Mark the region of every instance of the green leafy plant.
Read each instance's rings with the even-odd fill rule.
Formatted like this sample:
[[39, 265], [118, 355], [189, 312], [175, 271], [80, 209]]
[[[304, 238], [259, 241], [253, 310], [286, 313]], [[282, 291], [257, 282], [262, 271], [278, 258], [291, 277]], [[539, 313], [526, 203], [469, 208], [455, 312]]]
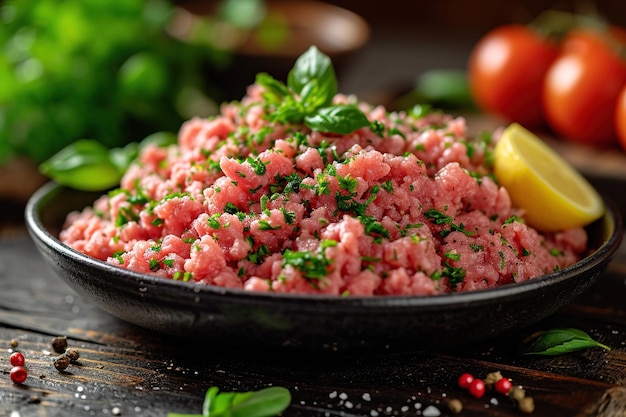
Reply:
[[90, 139], [79, 140], [67, 146], [40, 165], [40, 171], [60, 184], [75, 189], [87, 191], [99, 191], [108, 189], [118, 185], [131, 162], [135, 159], [142, 148], [151, 143], [161, 146], [166, 146], [176, 142], [176, 135], [169, 132], [158, 132], [148, 136], [139, 143], [132, 142], [123, 147], [109, 148], [96, 140]]
[[289, 73], [286, 85], [265, 73], [258, 74], [256, 78], [257, 83], [266, 89], [265, 99], [269, 105], [276, 106], [270, 120], [282, 123], [304, 123], [309, 128], [328, 133], [348, 134], [360, 128], [371, 125], [369, 121], [363, 112], [354, 105], [332, 105], [332, 100], [338, 91], [337, 81], [332, 63], [329, 57], [321, 52], [316, 46], [312, 46], [297, 59], [294, 66]]
[[291, 394], [286, 388], [277, 386], [265, 388], [257, 391], [241, 392], [220, 392], [218, 387], [213, 386], [208, 389], [206, 393], [202, 409], [202, 414], [190, 414], [168, 413], [166, 417], [273, 417], [283, 412], [291, 404]]
[[535, 355], [554, 356], [589, 348], [600, 347], [610, 351], [610, 347], [594, 340], [585, 332], [581, 330], [573, 328], [563, 328], [561, 329], [555, 329], [539, 332], [531, 336], [532, 341], [525, 353], [527, 355]]
[[16, 157], [25, 157], [39, 164], [72, 142], [85, 138], [98, 141], [108, 148], [121, 147], [156, 131], [177, 130], [182, 122], [198, 111], [198, 102], [212, 104], [215, 110], [219, 88], [206, 78], [200, 62], [216, 65], [224, 58], [208, 48], [185, 44], [167, 35], [166, 29], [175, 8], [168, 0], [99, 0], [60, 2], [56, 0], [7, 0], [0, 4], [0, 164]]

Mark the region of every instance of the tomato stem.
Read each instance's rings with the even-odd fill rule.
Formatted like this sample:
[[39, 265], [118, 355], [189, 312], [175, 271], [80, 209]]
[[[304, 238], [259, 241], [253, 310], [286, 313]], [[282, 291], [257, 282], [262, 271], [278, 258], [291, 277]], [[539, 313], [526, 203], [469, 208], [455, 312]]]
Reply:
[[548, 10], [541, 13], [527, 25], [544, 37], [554, 39], [558, 41], [564, 37], [572, 30], [578, 28], [585, 28], [600, 31], [606, 31], [608, 27], [608, 22], [595, 11], [583, 13], [575, 13], [558, 10]]

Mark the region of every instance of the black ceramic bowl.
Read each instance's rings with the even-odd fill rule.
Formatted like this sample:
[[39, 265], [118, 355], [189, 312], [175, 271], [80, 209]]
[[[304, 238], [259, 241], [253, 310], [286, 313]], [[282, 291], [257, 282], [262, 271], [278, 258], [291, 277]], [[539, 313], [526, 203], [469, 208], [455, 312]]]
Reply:
[[572, 301], [593, 284], [606, 268], [622, 240], [622, 220], [614, 206], [608, 202], [605, 216], [588, 227], [591, 253], [578, 263], [554, 273], [522, 283], [481, 291], [422, 297], [409, 296], [349, 297], [295, 295], [249, 292], [175, 281], [132, 272], [86, 256], [61, 243], [57, 237], [66, 214], [91, 204], [98, 195], [75, 191], [50, 183], [38, 190], [28, 202], [25, 215], [29, 231], [46, 262], [79, 293], [88, 298], [110, 314], [137, 325], [170, 335], [206, 340], [215, 345], [270, 348], [287, 346], [299, 349], [420, 348], [463, 344], [494, 336], [503, 332], [535, 323]]

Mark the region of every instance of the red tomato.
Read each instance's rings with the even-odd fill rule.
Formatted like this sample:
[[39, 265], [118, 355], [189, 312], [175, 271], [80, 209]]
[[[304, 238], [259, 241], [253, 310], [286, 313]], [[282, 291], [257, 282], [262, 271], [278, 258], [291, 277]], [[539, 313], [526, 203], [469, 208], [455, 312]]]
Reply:
[[541, 102], [543, 79], [550, 65], [558, 55], [558, 49], [555, 44], [524, 25], [503, 25], [489, 32], [476, 44], [469, 58], [468, 75], [469, 86], [476, 104], [484, 110], [530, 127], [540, 125], [543, 120]]
[[578, 29], [569, 34], [563, 44], [563, 51], [550, 68], [545, 78], [543, 100], [543, 108], [547, 123], [555, 132], [565, 139], [581, 143], [596, 145], [607, 145], [615, 142], [616, 137], [614, 119], [615, 108], [620, 90], [626, 82], [626, 64], [612, 47], [604, 34], [586, 29]]
[[615, 119], [615, 127], [617, 136], [620, 144], [623, 149], [626, 150], [626, 86], [624, 86], [621, 91], [619, 95], [614, 115]]

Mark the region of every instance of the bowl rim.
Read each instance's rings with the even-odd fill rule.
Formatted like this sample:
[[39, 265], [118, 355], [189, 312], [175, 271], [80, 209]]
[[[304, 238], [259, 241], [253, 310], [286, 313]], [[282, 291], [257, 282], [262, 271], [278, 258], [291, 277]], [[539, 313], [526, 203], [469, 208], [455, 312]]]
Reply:
[[120, 268], [82, 253], [64, 244], [45, 227], [39, 211], [55, 197], [55, 193], [60, 193], [65, 190], [77, 192], [52, 181], [43, 185], [32, 194], [25, 207], [25, 223], [32, 238], [37, 240], [59, 254], [84, 264], [88, 267], [115, 276], [129, 284], [135, 283], [143, 286], [152, 285], [177, 291], [191, 291], [197, 296], [230, 296], [242, 301], [260, 303], [291, 302], [297, 303], [304, 308], [308, 305], [351, 309], [356, 307], [360, 310], [369, 309], [376, 310], [382, 307], [386, 309], [401, 308], [437, 309], [441, 307], [455, 308], [472, 307], [478, 304], [490, 304], [514, 297], [524, 297], [540, 288], [557, 284], [576, 277], [578, 272], [591, 269], [605, 262], [609, 262], [622, 242], [623, 232], [623, 220], [615, 202], [603, 195], [606, 209], [603, 217], [596, 221], [604, 223], [601, 227], [605, 230], [610, 230], [610, 235], [590, 254], [574, 264], [555, 272], [525, 281], [486, 289], [435, 295], [393, 295], [371, 296], [343, 296], [323, 294], [312, 295], [308, 294], [261, 292], [190, 282], [182, 282]]

